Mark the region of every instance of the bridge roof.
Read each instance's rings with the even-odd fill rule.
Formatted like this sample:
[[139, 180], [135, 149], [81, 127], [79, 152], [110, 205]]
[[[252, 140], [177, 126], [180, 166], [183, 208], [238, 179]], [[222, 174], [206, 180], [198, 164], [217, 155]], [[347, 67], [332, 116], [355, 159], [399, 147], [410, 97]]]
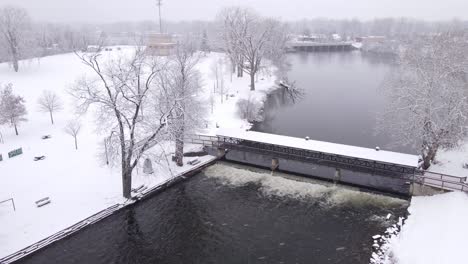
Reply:
[[374, 149], [334, 143], [312, 140], [306, 140], [303, 138], [299, 138], [272, 134], [236, 129], [219, 129], [217, 133], [217, 137], [225, 137], [245, 140], [268, 144], [307, 150], [355, 158], [409, 167], [418, 167], [419, 156], [413, 155], [395, 152], [380, 150], [378, 151]]

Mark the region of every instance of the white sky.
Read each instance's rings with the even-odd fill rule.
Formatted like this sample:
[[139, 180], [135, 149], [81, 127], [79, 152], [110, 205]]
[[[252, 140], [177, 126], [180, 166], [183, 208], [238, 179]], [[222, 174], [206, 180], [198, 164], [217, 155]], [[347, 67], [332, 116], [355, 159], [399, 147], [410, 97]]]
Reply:
[[[413, 17], [428, 20], [445, 20], [455, 18], [468, 19], [468, 0], [236, 0], [163, 0], [163, 19], [176, 21], [183, 20], [211, 20], [222, 7], [234, 5], [251, 6], [264, 15], [277, 17], [287, 20], [295, 20], [303, 18], [314, 18], [318, 17], [371, 19], [377, 17]], [[27, 8], [33, 18], [41, 20], [70, 22], [75, 21], [103, 22], [132, 21], [156, 19], [156, 0], [0, 0], [0, 6], [7, 4], [19, 5]]]

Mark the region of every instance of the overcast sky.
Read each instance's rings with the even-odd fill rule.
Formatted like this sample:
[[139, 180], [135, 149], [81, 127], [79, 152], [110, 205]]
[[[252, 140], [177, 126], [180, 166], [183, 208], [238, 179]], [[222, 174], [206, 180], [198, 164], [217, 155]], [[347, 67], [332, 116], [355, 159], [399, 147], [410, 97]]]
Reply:
[[[468, 19], [468, 0], [236, 0], [163, 0], [163, 19], [176, 21], [183, 20], [211, 20], [222, 7], [234, 5], [240, 5], [254, 7], [260, 14], [291, 20], [320, 17], [337, 18], [350, 18], [371, 19], [377, 17], [412, 17], [429, 20], [445, 20], [455, 18]], [[27, 8], [33, 18], [41, 20], [70, 22], [75, 21], [103, 22], [130, 21], [156, 19], [156, 0], [0, 0], [0, 6], [7, 4], [19, 5]]]

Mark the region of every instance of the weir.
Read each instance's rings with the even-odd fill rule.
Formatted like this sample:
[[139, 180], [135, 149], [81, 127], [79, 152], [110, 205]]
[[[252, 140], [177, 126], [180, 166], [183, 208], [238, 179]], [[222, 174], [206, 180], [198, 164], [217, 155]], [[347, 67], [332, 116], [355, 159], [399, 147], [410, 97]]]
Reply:
[[468, 191], [464, 178], [418, 171], [419, 156], [395, 152], [353, 146], [306, 139], [235, 129], [220, 129], [215, 136], [196, 135], [186, 137], [188, 143], [200, 144], [204, 145], [208, 152], [226, 160], [251, 165], [327, 180], [410, 197], [416, 189], [417, 193], [421, 186], [429, 186], [444, 190], [455, 190]]

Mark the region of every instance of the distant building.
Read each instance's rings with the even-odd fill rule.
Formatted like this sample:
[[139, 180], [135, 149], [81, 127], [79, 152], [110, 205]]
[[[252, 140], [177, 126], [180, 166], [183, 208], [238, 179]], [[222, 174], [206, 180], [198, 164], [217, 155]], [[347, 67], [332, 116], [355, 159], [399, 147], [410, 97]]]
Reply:
[[88, 47], [87, 45], [86, 52], [94, 53], [102, 51], [101, 50], [101, 46], [95, 45], [89, 45]]
[[332, 34], [332, 39], [335, 41], [341, 41], [342, 39], [342, 37], [338, 34]]
[[367, 36], [365, 37], [358, 37], [356, 38], [356, 42], [360, 42], [364, 44], [378, 43], [382, 43], [386, 41], [386, 38], [383, 36]]
[[321, 42], [326, 41], [326, 36], [324, 35], [300, 35], [295, 38], [295, 40], [301, 42]]
[[147, 50], [154, 55], [161, 56], [167, 56], [172, 54], [177, 44], [176, 40], [175, 40], [173, 35], [169, 34], [153, 33], [149, 33], [148, 36], [147, 46]]

